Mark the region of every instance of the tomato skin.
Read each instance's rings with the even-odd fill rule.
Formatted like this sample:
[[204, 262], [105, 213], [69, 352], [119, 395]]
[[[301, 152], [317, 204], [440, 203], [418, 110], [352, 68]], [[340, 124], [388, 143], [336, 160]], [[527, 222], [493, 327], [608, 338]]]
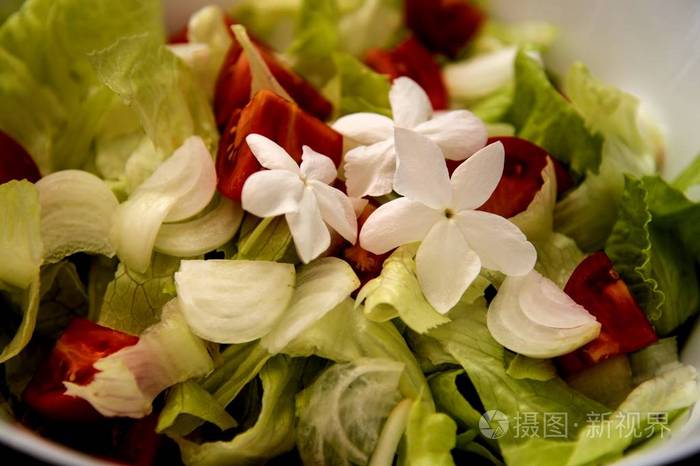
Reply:
[[[214, 102], [216, 121], [220, 128], [224, 128], [236, 110], [243, 109], [250, 100], [252, 75], [249, 62], [241, 46], [235, 40], [228, 52], [216, 83]], [[297, 74], [284, 66], [275, 58], [271, 50], [255, 41], [257, 48], [272, 74], [295, 102], [307, 112], [322, 120], [328, 119], [333, 111], [332, 104], [326, 99], [310, 84]]]
[[[503, 175], [496, 189], [486, 203], [478, 209], [508, 218], [526, 210], [533, 198], [541, 188], [544, 182], [541, 174], [546, 165], [548, 156], [552, 160], [556, 174], [558, 194], [564, 192], [572, 186], [573, 182], [565, 167], [553, 158], [542, 148], [524, 139], [516, 137], [504, 137], [500, 136], [488, 138], [487, 145], [499, 141], [504, 145], [505, 159]], [[451, 173], [462, 161], [447, 161]]]
[[246, 136], [255, 133], [269, 138], [284, 148], [296, 161], [300, 164], [303, 144], [331, 158], [337, 168], [341, 162], [342, 154], [342, 136], [324, 123], [304, 111], [297, 105], [282, 98], [270, 91], [263, 90], [257, 93], [244, 109], [234, 112], [221, 137], [216, 163], [218, 180], [218, 189], [221, 194], [232, 199], [240, 201], [243, 186], [248, 177], [262, 168], [245, 141]]
[[573, 300], [587, 309], [602, 324], [601, 333], [599, 337], [576, 351], [558, 358], [558, 366], [568, 374], [574, 373], [618, 354], [637, 351], [655, 342], [658, 338], [653, 328], [624, 282], [613, 268], [613, 264], [604, 252], [598, 252], [589, 256], [580, 263], [563, 289]]
[[98, 371], [92, 365], [98, 360], [128, 346], [136, 344], [140, 338], [98, 325], [84, 318], [77, 318], [72, 320], [56, 343], [48, 358], [39, 368], [23, 393], [23, 399], [33, 410], [52, 420], [70, 422], [89, 422], [99, 420], [102, 416], [85, 400], [65, 394], [64, 381], [85, 385], [91, 382]]
[[448, 94], [439, 66], [431, 54], [415, 37], [411, 36], [393, 49], [388, 50], [382, 49], [374, 49], [369, 51], [365, 58], [366, 64], [376, 71], [389, 76], [393, 80], [401, 76], [406, 76], [417, 82], [425, 91], [428, 95], [434, 110], [443, 110], [448, 108]]
[[405, 0], [405, 15], [407, 25], [428, 49], [437, 53], [442, 53], [450, 57], [454, 58], [457, 54], [477, 32], [486, 18], [483, 12], [465, 0]]
[[41, 177], [38, 167], [26, 150], [11, 137], [2, 131], [0, 131], [0, 185], [12, 180], [17, 180], [26, 179], [31, 182], [37, 182]]

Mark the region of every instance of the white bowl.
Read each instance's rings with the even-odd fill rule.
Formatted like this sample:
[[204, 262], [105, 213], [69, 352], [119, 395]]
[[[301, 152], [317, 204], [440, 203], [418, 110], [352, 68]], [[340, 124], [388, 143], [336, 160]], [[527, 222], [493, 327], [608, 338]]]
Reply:
[[[579, 60], [587, 64], [594, 74], [604, 80], [639, 96], [651, 113], [659, 119], [666, 132], [668, 148], [665, 175], [673, 178], [700, 150], [700, 50], [700, 2], [693, 0], [676, 0], [672, 2], [652, 0], [490, 0], [494, 16], [508, 20], [547, 20], [559, 27], [559, 37], [546, 59], [547, 64], [562, 73], [574, 61]], [[70, 466], [104, 466], [110, 463], [92, 458], [49, 441], [22, 427], [0, 419], [0, 442], [54, 464]], [[664, 441], [650, 446], [617, 462], [618, 466], [653, 466], [678, 460], [700, 451], [700, 409], [695, 409], [685, 424]], [[201, 6], [213, 3], [231, 5], [236, 0], [162, 0], [166, 6], [166, 21], [171, 31], [185, 24], [190, 14]], [[682, 353], [683, 361], [700, 369], [700, 327], [696, 326]]]

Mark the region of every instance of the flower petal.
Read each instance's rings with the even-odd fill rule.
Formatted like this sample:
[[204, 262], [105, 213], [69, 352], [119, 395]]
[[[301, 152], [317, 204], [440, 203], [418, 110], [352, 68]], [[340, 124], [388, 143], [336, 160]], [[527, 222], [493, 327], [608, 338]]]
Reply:
[[355, 244], [357, 237], [357, 220], [351, 200], [341, 191], [319, 181], [312, 180], [309, 184], [315, 193], [317, 202], [323, 221], [327, 223], [331, 228], [337, 232], [350, 243]]
[[502, 272], [510, 276], [518, 276], [525, 275], [533, 269], [538, 255], [533, 245], [528, 241], [523, 233], [512, 223], [503, 217], [490, 213], [478, 211], [461, 211], [455, 217], [460, 228], [469, 245], [476, 251], [480, 258], [484, 267]]
[[364, 145], [370, 145], [393, 137], [393, 131], [394, 123], [392, 119], [382, 115], [371, 113], [362, 112], [348, 115], [342, 117], [332, 124], [332, 128], [347, 138], [351, 139], [357, 143]]
[[480, 150], [457, 167], [452, 176], [451, 181], [453, 192], [453, 207], [458, 210], [475, 209], [484, 204], [495, 190], [502, 176], [504, 165], [504, 150], [502, 142], [495, 142]]
[[396, 159], [394, 151], [393, 139], [388, 141], [384, 141], [368, 146], [361, 146], [351, 150], [345, 154], [344, 172], [348, 196], [359, 198], [366, 196], [380, 196], [391, 192], [393, 188], [394, 175], [396, 168]]
[[309, 180], [317, 180], [328, 185], [332, 183], [337, 178], [337, 170], [332, 160], [327, 156], [315, 151], [308, 146], [303, 146], [302, 159], [300, 167], [301, 174]]
[[452, 190], [446, 165], [442, 152], [436, 144], [426, 137], [413, 131], [396, 127], [395, 132], [395, 145], [397, 157], [397, 167], [394, 179], [394, 188], [398, 193], [436, 209], [448, 208], [452, 197]]
[[414, 130], [428, 137], [440, 147], [446, 159], [453, 160], [464, 160], [486, 145], [488, 134], [487, 129], [483, 121], [467, 110], [459, 110], [439, 113], [432, 119], [417, 126]]
[[382, 254], [399, 246], [423, 240], [434, 224], [444, 218], [441, 212], [430, 208], [418, 202], [405, 198], [399, 198], [381, 206], [368, 217], [360, 233], [360, 241], [361, 247], [375, 254]]
[[444, 219], [434, 225], [419, 247], [416, 257], [416, 266], [417, 276], [423, 292], [426, 298], [435, 309], [442, 314], [448, 312], [458, 301], [481, 270], [481, 263], [477, 254], [469, 248], [457, 224], [452, 220]]
[[394, 81], [390, 91], [389, 97], [393, 115], [393, 120], [396, 126], [411, 129], [420, 124], [430, 119], [432, 115], [432, 106], [427, 94], [416, 82], [409, 78], [405, 77], [399, 77]]
[[308, 263], [327, 250], [330, 244], [330, 234], [326, 225], [323, 221], [321, 215], [314, 191], [307, 187], [304, 191], [299, 206], [298, 211], [289, 213], [285, 216], [299, 256], [303, 263]]
[[304, 188], [303, 182], [298, 175], [285, 170], [264, 170], [252, 174], [246, 181], [243, 187], [241, 201], [243, 209], [259, 217], [266, 218], [297, 211], [301, 200]]
[[267, 137], [257, 134], [251, 134], [246, 137], [246, 142], [250, 148], [253, 154], [261, 165], [266, 168], [271, 169], [287, 170], [295, 173], [299, 173], [299, 167], [292, 157], [279, 145]]

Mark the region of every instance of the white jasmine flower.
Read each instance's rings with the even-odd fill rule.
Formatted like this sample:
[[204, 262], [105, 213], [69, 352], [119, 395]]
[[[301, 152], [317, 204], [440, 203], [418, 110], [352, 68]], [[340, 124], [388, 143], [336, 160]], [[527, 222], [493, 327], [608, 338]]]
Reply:
[[504, 163], [504, 149], [500, 142], [493, 143], [477, 152], [458, 167], [450, 179], [444, 158], [437, 144], [427, 137], [410, 130], [395, 128], [395, 136], [398, 164], [394, 185], [395, 191], [404, 196], [381, 206], [368, 218], [360, 234], [360, 246], [373, 253], [381, 254], [404, 244], [422, 241], [416, 256], [417, 277], [426, 298], [440, 313], [445, 313], [456, 304], [466, 289], [479, 273], [482, 266], [514, 276], [524, 275], [533, 269], [536, 259], [535, 248], [515, 225], [499, 215], [475, 210], [487, 201], [497, 186], [502, 175]]
[[306, 264], [324, 252], [330, 245], [329, 226], [344, 238], [354, 244], [357, 236], [357, 222], [352, 202], [343, 192], [329, 185], [337, 178], [337, 171], [330, 158], [315, 151], [307, 146], [303, 147], [302, 162], [300, 167], [282, 147], [266, 137], [256, 134], [251, 134], [245, 140], [260, 164], [269, 170], [258, 171], [247, 179], [242, 190], [242, 208], [260, 217], [271, 217], [284, 214], [292, 235], [300, 259]]
[[333, 128], [359, 146], [345, 153], [344, 171], [348, 193], [351, 197], [380, 196], [391, 192], [396, 165], [396, 157], [394, 143], [394, 127], [411, 129], [427, 137], [439, 146], [445, 158], [452, 160], [464, 160], [483, 147], [487, 140], [487, 130], [483, 122], [469, 111], [461, 110], [442, 112], [433, 116], [433, 110], [428, 96], [418, 84], [409, 78], [401, 77], [394, 81], [389, 95], [393, 116], [393, 120], [385, 116], [371, 113], [356, 113], [342, 117], [333, 124]]

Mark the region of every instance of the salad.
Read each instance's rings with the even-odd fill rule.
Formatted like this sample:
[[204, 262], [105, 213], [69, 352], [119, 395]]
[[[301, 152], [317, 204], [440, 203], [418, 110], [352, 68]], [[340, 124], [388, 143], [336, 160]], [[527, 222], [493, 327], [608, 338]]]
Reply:
[[125, 464], [246, 465], [576, 465], [608, 463], [673, 434], [698, 400], [697, 372], [678, 358], [700, 307], [700, 205], [686, 195], [700, 180], [700, 160], [671, 182], [659, 175], [665, 157], [662, 132], [635, 97], [596, 79], [581, 62], [559, 76], [546, 69], [546, 50], [557, 37], [554, 27], [540, 22], [505, 24], [487, 16], [485, 2], [461, 0], [242, 0], [230, 12], [212, 5], [195, 12], [181, 31], [165, 35], [160, 0], [27, 0], [10, 2], [0, 12], [0, 382], [1, 427], [14, 422], [88, 454]]

